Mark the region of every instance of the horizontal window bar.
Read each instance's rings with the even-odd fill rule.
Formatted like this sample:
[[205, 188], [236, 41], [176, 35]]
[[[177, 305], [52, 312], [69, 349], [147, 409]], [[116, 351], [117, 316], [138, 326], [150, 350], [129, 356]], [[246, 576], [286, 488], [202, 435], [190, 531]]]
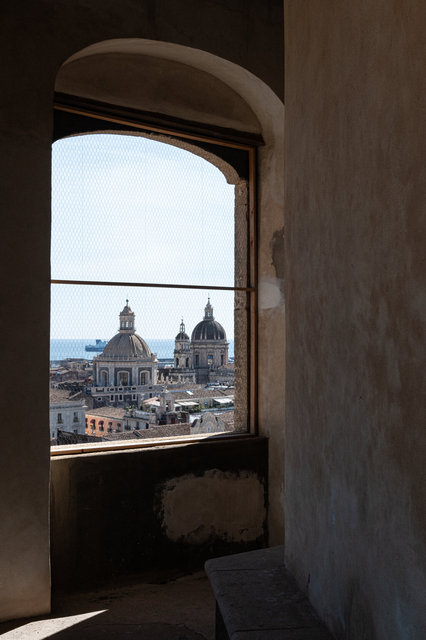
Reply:
[[256, 290], [252, 287], [248, 287], [207, 285], [173, 284], [147, 283], [123, 282], [99, 281], [62, 280], [60, 279], [52, 279], [50, 284], [81, 285], [104, 286], [138, 287], [151, 288], [163, 288], [186, 289], [211, 290], [238, 291], [253, 292]]
[[178, 135], [180, 138], [206, 142], [246, 151], [265, 144], [261, 134], [252, 134], [226, 128], [193, 122], [159, 114], [102, 102], [56, 92], [54, 106], [56, 110], [127, 126], [168, 135]]

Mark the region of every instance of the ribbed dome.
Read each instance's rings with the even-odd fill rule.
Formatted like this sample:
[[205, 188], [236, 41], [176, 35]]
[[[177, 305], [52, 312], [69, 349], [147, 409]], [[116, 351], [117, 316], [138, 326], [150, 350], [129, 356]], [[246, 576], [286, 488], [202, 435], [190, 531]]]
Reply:
[[210, 303], [210, 299], [209, 297], [205, 310], [204, 320], [197, 324], [192, 333], [191, 341], [226, 340], [226, 334], [224, 329], [221, 324], [214, 320], [213, 312], [213, 308]]
[[118, 333], [108, 342], [101, 356], [97, 358], [102, 359], [124, 357], [141, 357], [150, 358], [152, 354], [146, 342], [136, 333]]
[[226, 334], [224, 329], [221, 324], [214, 320], [204, 320], [197, 324], [192, 333], [191, 341], [195, 341], [226, 340]]
[[180, 332], [176, 337], [175, 339], [176, 341], [189, 340], [189, 336], [184, 332]]

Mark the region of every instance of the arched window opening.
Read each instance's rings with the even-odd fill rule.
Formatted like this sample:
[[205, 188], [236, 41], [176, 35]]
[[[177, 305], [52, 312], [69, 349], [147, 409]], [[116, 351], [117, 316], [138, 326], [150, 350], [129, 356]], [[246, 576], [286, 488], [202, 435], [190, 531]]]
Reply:
[[[73, 332], [82, 349], [96, 352], [92, 359], [87, 358], [86, 392], [92, 395], [98, 407], [114, 404], [116, 408], [128, 408], [147, 399], [143, 387], [149, 384], [160, 406], [154, 413], [158, 422], [171, 425], [180, 421], [166, 402], [162, 410], [161, 397], [164, 385], [188, 388], [183, 397], [174, 399], [189, 402], [209, 393], [213, 395], [218, 384], [232, 400], [232, 411], [227, 407], [226, 430], [244, 431], [254, 419], [253, 407], [249, 407], [249, 385], [254, 379], [254, 360], [250, 359], [255, 313], [250, 307], [254, 292], [254, 256], [248, 249], [254, 226], [254, 211], [249, 215], [249, 174], [253, 176], [253, 153], [237, 144], [227, 156], [233, 161], [229, 166], [213, 142], [197, 146], [198, 142], [138, 131], [122, 133], [106, 131], [103, 119], [103, 131], [59, 139], [54, 146], [53, 160], [52, 239], [52, 335], [59, 335], [59, 330]], [[78, 255], [61, 239], [75, 234], [77, 226], [80, 230]], [[87, 335], [100, 335], [95, 344], [81, 334], [81, 326]], [[88, 300], [85, 305], [72, 305], [75, 298]], [[118, 334], [113, 322], [118, 311], [120, 316]], [[174, 339], [181, 315], [185, 317], [181, 322], [179, 335]], [[242, 175], [231, 166], [234, 161]]]

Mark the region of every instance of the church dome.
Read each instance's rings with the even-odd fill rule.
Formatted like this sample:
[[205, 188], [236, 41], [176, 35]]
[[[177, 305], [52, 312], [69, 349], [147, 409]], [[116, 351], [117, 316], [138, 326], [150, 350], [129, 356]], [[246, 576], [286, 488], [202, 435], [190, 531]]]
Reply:
[[204, 320], [197, 324], [192, 333], [192, 341], [198, 341], [202, 340], [206, 341], [213, 340], [226, 340], [226, 336], [224, 328], [217, 321], [211, 320]]
[[220, 323], [214, 320], [213, 313], [213, 308], [210, 303], [210, 298], [205, 308], [205, 315], [203, 320], [197, 324], [192, 333], [191, 340], [194, 341], [205, 341], [226, 340], [226, 334], [224, 329]]
[[150, 348], [147, 344], [135, 331], [135, 324], [134, 326], [135, 315], [129, 306], [127, 299], [126, 304], [119, 316], [120, 322], [119, 332], [115, 336], [109, 340], [102, 353], [97, 359], [100, 360], [127, 358], [133, 358], [137, 357], [141, 358], [150, 359], [152, 355]]
[[180, 332], [180, 333], [176, 335], [175, 339], [176, 341], [189, 340], [189, 336], [184, 332]]
[[189, 341], [189, 337], [186, 333], [185, 330], [185, 326], [183, 320], [183, 318], [180, 325], [180, 330], [178, 334], [176, 335], [175, 340], [176, 341]]
[[151, 352], [149, 347], [145, 341], [136, 333], [131, 334], [129, 333], [118, 333], [109, 341], [103, 351], [102, 356], [107, 357], [119, 358], [120, 357], [138, 357], [151, 358]]

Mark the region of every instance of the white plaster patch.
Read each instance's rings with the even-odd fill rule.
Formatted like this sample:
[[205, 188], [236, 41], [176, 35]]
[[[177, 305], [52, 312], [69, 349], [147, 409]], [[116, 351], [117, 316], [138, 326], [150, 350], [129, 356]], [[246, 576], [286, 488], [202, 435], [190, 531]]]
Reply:
[[260, 310], [265, 310], [275, 308], [284, 305], [284, 299], [281, 290], [281, 280], [277, 278], [269, 277], [259, 279], [258, 296], [258, 305]]
[[264, 487], [255, 473], [243, 471], [236, 473], [214, 469], [208, 471], [201, 477], [190, 474], [165, 482], [162, 495], [163, 517], [163, 526], [169, 539], [194, 544], [201, 544], [213, 537], [218, 537], [231, 542], [246, 542], [254, 540], [263, 535], [263, 525], [266, 515], [264, 501]]

